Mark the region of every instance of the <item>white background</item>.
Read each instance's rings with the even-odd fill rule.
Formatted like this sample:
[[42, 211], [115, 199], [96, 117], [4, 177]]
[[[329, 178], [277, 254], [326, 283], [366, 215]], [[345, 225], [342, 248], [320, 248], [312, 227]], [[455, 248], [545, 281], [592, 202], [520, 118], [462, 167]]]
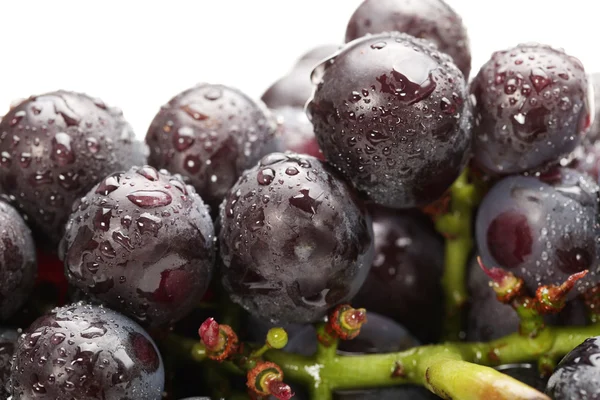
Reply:
[[[342, 43], [347, 21], [361, 0], [211, 0], [150, 2], [138, 0], [105, 1], [36, 1], [0, 0], [0, 115], [7, 110], [11, 100], [58, 89], [82, 91], [121, 108], [139, 136], [143, 137], [150, 122], [159, 107], [179, 91], [202, 81], [235, 86], [256, 97], [293, 65], [297, 57], [314, 46], [325, 43]], [[522, 42], [538, 41], [560, 47], [582, 60], [588, 72], [600, 71], [600, 19], [595, 0], [447, 0], [462, 16], [469, 32], [473, 57], [473, 76], [494, 50], [510, 47]]]

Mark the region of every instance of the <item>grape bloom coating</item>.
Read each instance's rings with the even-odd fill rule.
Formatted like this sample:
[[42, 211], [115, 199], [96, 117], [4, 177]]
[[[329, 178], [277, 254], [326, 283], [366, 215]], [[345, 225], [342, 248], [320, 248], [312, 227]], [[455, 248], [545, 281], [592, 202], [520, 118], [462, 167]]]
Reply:
[[281, 323], [306, 323], [318, 320], [333, 306], [349, 300], [356, 294], [367, 276], [374, 255], [372, 224], [366, 210], [348, 185], [325, 163], [313, 157], [294, 153], [272, 153], [262, 159], [258, 165], [244, 173], [221, 204], [219, 244], [222, 263], [222, 278], [224, 286], [233, 300], [258, 317]]
[[326, 158], [361, 192], [374, 203], [392, 208], [408, 208], [425, 205], [439, 198], [458, 176], [465, 165], [471, 143], [471, 112], [464, 77], [448, 56], [436, 50], [432, 43], [404, 34], [390, 33], [366, 37], [349, 43], [335, 55], [321, 64], [313, 73], [313, 81], [316, 85], [313, 97], [307, 105], [307, 112], [312, 121], [319, 144]]
[[145, 166], [109, 175], [88, 193], [78, 204], [68, 223], [60, 252], [65, 262], [67, 277], [70, 283], [88, 294], [140, 321], [153, 326], [176, 321], [188, 313], [207, 289], [212, 272], [215, 256], [214, 229], [207, 208], [191, 186], [185, 185], [179, 176]]

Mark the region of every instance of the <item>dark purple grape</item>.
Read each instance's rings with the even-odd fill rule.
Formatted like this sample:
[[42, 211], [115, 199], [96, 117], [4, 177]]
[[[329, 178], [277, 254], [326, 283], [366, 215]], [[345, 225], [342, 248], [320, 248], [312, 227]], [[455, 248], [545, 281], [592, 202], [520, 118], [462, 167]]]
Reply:
[[313, 86], [311, 80], [311, 73], [315, 66], [321, 61], [335, 53], [339, 48], [339, 46], [325, 45], [316, 48], [307, 53], [300, 58], [294, 67], [285, 75], [271, 85], [261, 97], [262, 101], [271, 109], [276, 109], [286, 107], [299, 108], [303, 110], [313, 91]]
[[107, 106], [101, 101], [79, 93], [60, 91], [38, 96], [33, 96], [17, 105], [0, 121], [0, 185], [18, 210], [26, 215], [26, 219], [35, 231], [47, 236], [52, 244], [58, 243], [63, 233], [72, 203], [87, 192], [92, 186], [109, 173], [129, 167], [142, 158], [142, 146], [135, 142], [133, 131], [119, 110]]
[[495, 369], [520, 381], [536, 389], [543, 393], [546, 387], [547, 379], [543, 378], [540, 373], [537, 365], [528, 363], [523, 363], [519, 364], [507, 364], [496, 367]]
[[306, 62], [309, 62], [314, 64], [318, 63], [327, 58], [340, 49], [340, 45], [329, 44], [325, 44], [316, 47], [305, 53], [298, 61], [296, 65]]
[[377, 207], [370, 208], [373, 219], [375, 254], [374, 261], [367, 279], [353, 301], [353, 305], [390, 317], [399, 322], [422, 341], [433, 342], [439, 337], [443, 315], [443, 295], [440, 283], [442, 276], [444, 261], [444, 244], [442, 239], [435, 231], [426, 217], [414, 210], [403, 212]]
[[551, 396], [555, 400], [596, 400], [600, 399], [600, 379], [598, 378], [600, 374], [600, 337], [594, 337], [586, 340], [574, 349], [561, 360], [548, 382], [546, 393]]
[[471, 85], [475, 119], [474, 136], [474, 161], [477, 167], [490, 174], [499, 175], [516, 173], [539, 169], [558, 162], [560, 158], [572, 152], [581, 141], [582, 133], [586, 131], [590, 123], [590, 107], [588, 99], [588, 84], [584, 69], [579, 60], [549, 46], [534, 44], [523, 44], [514, 48], [494, 53], [491, 59], [481, 69]]
[[278, 138], [281, 142], [280, 146], [283, 150], [303, 154], [307, 154], [320, 159], [324, 159], [323, 155], [320, 149], [314, 134], [313, 126], [303, 109], [290, 107], [283, 107], [273, 111], [277, 117], [279, 129], [278, 130], [279, 133]]
[[592, 110], [594, 117], [593, 122], [586, 136], [587, 140], [592, 143], [596, 142], [600, 137], [600, 73], [594, 73], [589, 75], [588, 76], [588, 80], [591, 87], [590, 88], [593, 92], [594, 105], [594, 109]]
[[7, 204], [0, 200], [0, 320], [5, 320], [14, 314], [27, 300], [33, 288], [37, 272], [36, 254], [35, 245], [30, 230], [16, 210]]
[[583, 298], [580, 296], [565, 303], [565, 306], [559, 313], [554, 316], [550, 315], [549, 322], [550, 324], [560, 326], [585, 326], [589, 324], [587, 308]]
[[325, 157], [360, 191], [377, 204], [397, 208], [407, 208], [428, 204], [441, 196], [458, 176], [466, 162], [471, 142], [471, 114], [465, 82], [460, 72], [452, 63], [447, 55], [437, 52], [429, 42], [398, 33], [371, 36], [351, 42], [333, 57], [319, 66], [312, 75], [317, 86], [314, 96], [307, 105], [307, 111], [314, 125], [315, 133]]
[[189, 398], [181, 399], [182, 400], [212, 400], [208, 397], [187, 397]]
[[587, 174], [594, 179], [595, 182], [600, 182], [600, 141], [596, 141], [592, 143], [586, 142], [577, 147], [573, 153], [572, 152], [573, 159], [569, 162], [568, 167], [576, 170], [582, 173]]
[[12, 373], [13, 396], [17, 399], [83, 399], [90, 400], [123, 399], [160, 400], [164, 384], [164, 373], [162, 359], [152, 339], [139, 325], [118, 313], [101, 307], [78, 303], [55, 309], [35, 321], [19, 339], [13, 360]]
[[178, 173], [189, 178], [189, 181], [206, 203], [215, 211], [227, 192], [244, 170], [251, 167], [264, 155], [274, 150], [275, 120], [265, 107], [236, 89], [221, 85], [201, 84], [177, 95], [162, 107], [152, 122], [147, 133], [146, 141], [150, 148], [149, 164], [157, 168], [164, 168], [173, 173]]
[[333, 306], [348, 301], [356, 294], [366, 277], [373, 259], [373, 243], [371, 219], [351, 188], [342, 180], [330, 166], [313, 157], [291, 153], [273, 153], [262, 159], [258, 165], [243, 174], [222, 203], [220, 211], [220, 232], [219, 237], [223, 284], [233, 300], [254, 315], [272, 322], [291, 323], [306, 323], [318, 320]]
[[[360, 333], [355, 339], [339, 342], [338, 354], [348, 356], [366, 354], [386, 353], [406, 350], [419, 345], [418, 341], [402, 326], [390, 319], [375, 313], [368, 313], [367, 322], [361, 329]], [[438, 399], [438, 397], [421, 387], [409, 385], [404, 385], [392, 388], [350, 390], [339, 390], [335, 392], [333, 398], [337, 400], [409, 400]], [[285, 346], [285, 351], [310, 356], [316, 352], [317, 346], [316, 332], [313, 326], [307, 326], [302, 330]]]
[[19, 334], [14, 330], [4, 329], [0, 328], [0, 398], [5, 399], [9, 397], [12, 390], [10, 386], [11, 362]]
[[108, 176], [89, 192], [78, 204], [68, 223], [60, 252], [64, 261], [68, 280], [74, 286], [114, 308], [146, 324], [154, 326], [178, 320], [191, 310], [207, 289], [212, 272], [215, 258], [215, 246], [213, 225], [207, 208], [191, 186], [185, 185], [178, 175], [171, 175], [165, 171], [158, 172], [151, 166], [133, 168], [127, 172], [119, 172]]
[[301, 62], [285, 75], [278, 80], [269, 87], [262, 96], [261, 99], [269, 108], [274, 109], [285, 107], [303, 108], [312, 94], [313, 88], [310, 77], [313, 69], [318, 61], [309, 61]]
[[504, 304], [498, 300], [495, 293], [489, 284], [491, 280], [480, 267], [474, 257], [469, 265], [467, 286], [469, 291], [469, 306], [467, 314], [467, 322], [466, 339], [469, 341], [491, 341], [513, 333], [518, 332], [520, 319], [511, 305]]
[[471, 56], [466, 29], [459, 15], [443, 0], [365, 0], [357, 9], [352, 16], [348, 24], [346, 34], [346, 43], [370, 33], [379, 33], [393, 31], [398, 31], [433, 42], [439, 50], [451, 56], [456, 64], [467, 78], [471, 68]]
[[600, 227], [598, 223], [598, 202], [600, 189], [590, 178], [570, 169], [556, 168], [538, 178], [518, 176], [504, 178], [491, 189], [485, 197], [479, 209], [476, 220], [476, 236], [478, 247], [485, 265], [502, 267], [523, 278], [528, 289], [533, 293], [539, 285], [560, 284], [572, 274], [589, 269], [587, 276], [576, 284], [576, 291], [581, 292], [600, 281], [599, 246]]

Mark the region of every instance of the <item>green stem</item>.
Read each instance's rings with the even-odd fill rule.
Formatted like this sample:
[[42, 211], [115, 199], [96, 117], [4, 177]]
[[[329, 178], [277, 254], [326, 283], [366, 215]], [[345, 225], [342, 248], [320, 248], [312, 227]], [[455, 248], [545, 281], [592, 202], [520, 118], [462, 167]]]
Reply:
[[513, 301], [512, 305], [519, 318], [519, 334], [527, 336], [534, 337], [541, 333], [545, 327], [545, 323], [543, 317], [535, 308], [531, 306], [529, 299], [526, 298]]
[[[547, 327], [535, 338], [526, 337], [516, 333], [488, 343], [450, 343], [418, 347], [403, 352], [354, 356], [346, 356], [336, 355], [326, 363], [319, 362], [316, 358], [310, 358], [288, 353], [278, 350], [271, 350], [265, 354], [265, 358], [280, 365], [287, 379], [308, 384], [315, 394], [321, 395], [332, 390], [390, 386], [409, 383], [427, 386], [431, 390], [448, 398], [459, 399], [485, 399], [494, 394], [499, 399], [548, 399], [517, 381], [508, 378], [487, 366], [527, 362], [548, 355], [564, 355], [589, 337], [600, 335], [600, 325], [583, 327]], [[402, 377], [394, 373], [398, 366], [402, 367]], [[453, 379], [448, 379], [450, 373]]]
[[250, 353], [250, 358], [257, 358], [262, 357], [262, 356], [265, 352], [269, 350], [269, 346], [266, 344], [261, 347], [255, 350]]
[[[330, 399], [332, 390], [391, 386], [409, 383], [423, 385], [435, 392], [454, 399], [483, 400], [492, 395], [499, 399], [547, 399], [536, 392], [532, 392], [526, 385], [504, 377], [486, 366], [519, 363], [551, 357], [555, 359], [567, 353], [588, 338], [600, 335], [600, 324], [581, 327], [546, 327], [534, 338], [515, 333], [488, 343], [449, 342], [442, 344], [416, 347], [403, 352], [354, 356], [336, 355], [334, 346], [328, 347], [322, 346], [313, 358], [273, 349], [265, 353], [264, 358], [278, 364], [284, 372], [286, 380], [299, 382], [310, 388], [315, 399]], [[199, 361], [201, 352], [196, 341], [171, 335], [167, 340], [171, 350], [179, 354], [187, 354], [188, 358]], [[239, 375], [240, 371], [232, 362], [224, 362], [222, 367]]]
[[473, 246], [471, 227], [473, 210], [477, 201], [477, 195], [474, 186], [468, 182], [468, 172], [466, 169], [451, 187], [451, 207], [449, 212], [438, 219], [436, 229], [446, 237], [444, 274], [442, 280], [445, 296], [445, 317], [444, 336], [447, 340], [459, 340], [462, 326], [462, 309], [468, 298], [465, 276], [468, 262]]
[[332, 397], [332, 391], [329, 377], [325, 376], [321, 376], [317, 378], [314, 372], [319, 371], [325, 366], [333, 363], [337, 356], [337, 350], [339, 342], [339, 338], [330, 336], [325, 329], [326, 325], [321, 323], [316, 326], [318, 337], [327, 337], [327, 345], [318, 340], [317, 343], [317, 350], [314, 357], [315, 361], [313, 365], [313, 369], [309, 371], [312, 375], [312, 385], [310, 385], [311, 398], [316, 399], [330, 400]]

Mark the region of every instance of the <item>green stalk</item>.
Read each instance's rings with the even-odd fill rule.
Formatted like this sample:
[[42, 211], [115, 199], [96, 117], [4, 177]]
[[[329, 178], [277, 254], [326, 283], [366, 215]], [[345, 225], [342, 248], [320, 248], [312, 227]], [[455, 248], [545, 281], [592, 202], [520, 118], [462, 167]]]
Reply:
[[[334, 346], [328, 347], [322, 346], [315, 356], [307, 357], [274, 349], [265, 353], [264, 358], [279, 365], [285, 374], [284, 379], [301, 383], [308, 387], [316, 399], [329, 399], [332, 391], [340, 389], [353, 389], [392, 386], [411, 383], [424, 386], [443, 397], [458, 400], [485, 400], [489, 398], [506, 399], [548, 399], [525, 385], [489, 368], [498, 365], [528, 362], [547, 358], [558, 359], [588, 338], [600, 335], [600, 324], [581, 327], [546, 327], [534, 338], [515, 333], [490, 342], [449, 342], [437, 345], [421, 346], [401, 352], [353, 356], [337, 355]], [[171, 350], [198, 362], [202, 362], [201, 347], [196, 340], [170, 336], [167, 342]], [[224, 362], [222, 367], [232, 373], [242, 373], [232, 362]]]
[[[318, 362], [316, 358], [310, 358], [288, 353], [278, 350], [271, 350], [265, 354], [265, 358], [280, 365], [287, 379], [307, 384], [320, 394], [325, 390], [350, 389], [391, 386], [410, 383], [424, 385], [430, 390], [447, 398], [471, 400], [484, 400], [489, 398], [508, 399], [548, 399], [540, 393], [519, 382], [483, 365], [492, 366], [533, 361], [547, 355], [564, 355], [589, 337], [600, 335], [600, 325], [594, 325], [585, 327], [547, 327], [535, 338], [513, 334], [488, 343], [450, 343], [418, 347], [403, 352], [354, 356], [335, 356], [326, 363]], [[402, 372], [401, 377], [394, 373], [400, 365]], [[498, 397], [489, 397], [493, 394]]]
[[462, 328], [462, 310], [468, 298], [465, 275], [469, 259], [473, 246], [472, 231], [471, 227], [473, 210], [477, 201], [477, 194], [474, 186], [468, 182], [468, 172], [466, 169], [451, 187], [451, 204], [449, 212], [439, 218], [436, 222], [436, 229], [445, 236], [445, 262], [442, 283], [445, 295], [445, 316], [444, 337], [448, 340], [459, 340]]

